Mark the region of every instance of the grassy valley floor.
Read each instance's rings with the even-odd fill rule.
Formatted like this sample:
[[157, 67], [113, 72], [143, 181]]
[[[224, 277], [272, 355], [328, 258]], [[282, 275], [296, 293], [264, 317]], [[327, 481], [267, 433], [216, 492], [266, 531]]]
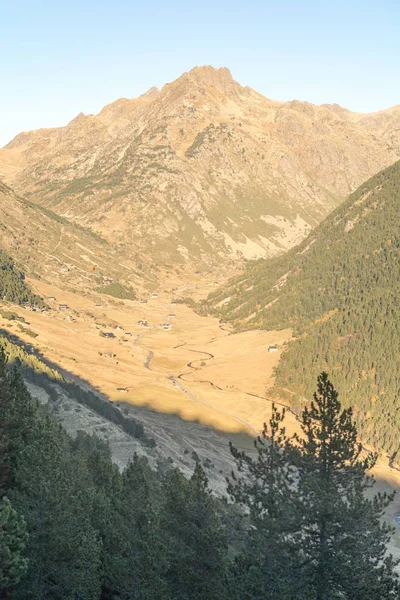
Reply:
[[[34, 281], [34, 288], [45, 298], [57, 298], [49, 301], [53, 308], [44, 314], [19, 308], [14, 309], [29, 322], [28, 328], [40, 335], [32, 340], [15, 322], [0, 319], [0, 326], [14, 332], [48, 360], [105, 394], [112, 400], [150, 408], [158, 412], [176, 414], [186, 420], [194, 420], [222, 431], [258, 433], [269, 414], [270, 405], [265, 399], [266, 390], [272, 384], [273, 370], [278, 364], [282, 346], [291, 336], [290, 330], [275, 332], [255, 331], [232, 335], [220, 325], [218, 319], [198, 316], [184, 304], [171, 304], [171, 294], [161, 293], [154, 299], [149, 298], [146, 305], [136, 301], [113, 302], [105, 296], [89, 298], [57, 289], [44, 283]], [[268, 347], [277, 344], [279, 348], [278, 352], [269, 352]], [[58, 310], [59, 304], [67, 304], [68, 310]], [[163, 329], [166, 323], [170, 325], [170, 330]], [[111, 333], [114, 337], [102, 337]]]

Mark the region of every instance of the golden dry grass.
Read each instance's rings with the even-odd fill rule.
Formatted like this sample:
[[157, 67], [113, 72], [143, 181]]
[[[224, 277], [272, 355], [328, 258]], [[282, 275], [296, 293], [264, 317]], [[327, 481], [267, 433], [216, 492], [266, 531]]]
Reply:
[[[273, 369], [278, 363], [280, 353], [268, 353], [268, 345], [281, 344], [290, 338], [290, 331], [274, 332], [256, 331], [233, 335], [221, 329], [217, 318], [201, 317], [184, 305], [170, 306], [171, 295], [162, 293], [146, 305], [128, 301], [117, 307], [105, 297], [86, 297], [61, 290], [42, 282], [34, 281], [35, 288], [45, 297], [56, 296], [56, 304], [67, 303], [71, 310], [66, 313], [53, 309], [48, 316], [17, 309], [30, 323], [30, 327], [40, 335], [34, 340], [20, 335], [49, 359], [66, 371], [85, 380], [114, 400], [124, 401], [139, 406], [147, 406], [158, 412], [175, 413], [187, 420], [193, 420], [225, 431], [254, 430], [259, 431], [269, 414], [269, 403], [248, 393], [265, 396], [265, 391], [272, 383]], [[177, 316], [171, 320], [172, 331], [164, 331], [160, 326], [171, 311]], [[170, 377], [177, 377], [186, 372], [180, 383], [189, 393], [175, 387]], [[114, 332], [115, 339], [100, 338], [100, 330]], [[136, 326], [139, 319], [146, 319], [152, 328], [146, 329]], [[199, 370], [195, 371], [185, 366], [192, 361]], [[0, 325], [10, 329], [10, 322], [2, 320]], [[111, 329], [112, 324], [119, 324], [124, 330]], [[117, 392], [119, 387], [128, 389], [127, 393]], [[115, 354], [115, 358], [105, 358], [103, 354]], [[74, 322], [67, 321], [69, 315], [73, 316]], [[223, 389], [213, 388], [208, 381]]]

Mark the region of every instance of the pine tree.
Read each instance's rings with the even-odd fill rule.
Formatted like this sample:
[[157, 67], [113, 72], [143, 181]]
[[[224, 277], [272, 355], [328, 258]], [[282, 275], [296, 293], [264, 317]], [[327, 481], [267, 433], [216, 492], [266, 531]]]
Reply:
[[26, 575], [14, 589], [11, 597], [16, 600], [31, 600], [42, 599], [61, 600], [72, 598], [83, 600], [95, 600], [100, 597], [99, 560], [100, 549], [99, 542], [88, 517], [86, 504], [88, 499], [86, 491], [79, 489], [76, 471], [77, 466], [70, 451], [69, 438], [62, 428], [47, 416], [39, 416], [32, 424], [32, 442], [25, 447], [19, 460], [16, 476], [16, 487], [13, 497], [16, 509], [26, 518], [29, 534], [27, 553], [29, 563]]
[[24, 448], [32, 441], [32, 427], [35, 416], [35, 408], [30, 395], [24, 383], [21, 373], [14, 367], [11, 372], [7, 370], [7, 357], [0, 346], [0, 412], [1, 416], [0, 425], [0, 495], [8, 493], [16, 487], [15, 475], [17, 471], [17, 465]]
[[10, 460], [11, 472], [10, 486], [14, 488], [16, 486], [15, 475], [18, 469], [18, 464], [23, 451], [33, 440], [34, 423], [37, 418], [37, 406], [34, 402], [26, 386], [21, 373], [15, 365], [9, 373], [9, 383], [11, 395], [11, 400], [7, 416], [8, 424], [8, 436]]
[[24, 556], [24, 552], [27, 540], [27, 533], [25, 520], [14, 510], [8, 498], [4, 497], [0, 503], [0, 597], [6, 597], [7, 590], [12, 585], [16, 585], [27, 570], [27, 560]]
[[380, 520], [386, 508], [393, 499], [393, 495], [377, 493], [371, 500], [365, 493], [373, 486], [374, 480], [367, 472], [375, 463], [375, 455], [364, 456], [358, 440], [351, 409], [342, 410], [337, 393], [325, 372], [318, 377], [318, 390], [311, 405], [301, 415], [302, 434], [289, 439], [280, 425], [284, 416], [274, 409], [269, 431], [265, 426], [263, 438], [256, 445], [258, 453], [256, 460], [232, 448], [232, 452], [237, 461], [239, 473], [227, 487], [233, 498], [247, 507], [250, 523], [248, 530], [248, 544], [239, 557], [239, 568], [234, 570], [234, 578], [240, 588], [252, 598], [266, 600], [388, 600], [398, 598], [399, 581], [395, 569], [397, 563], [386, 551], [393, 529]]
[[397, 597], [398, 578], [394, 571], [395, 562], [386, 549], [393, 529], [380, 521], [385, 509], [393, 499], [394, 494], [377, 494], [370, 500], [366, 495], [366, 491], [373, 486], [374, 480], [367, 472], [375, 463], [376, 455], [362, 456], [362, 446], [357, 440], [357, 431], [352, 419], [352, 409], [341, 410], [338, 394], [325, 372], [318, 377], [318, 390], [311, 405], [303, 411], [301, 419], [302, 435], [296, 435], [290, 449], [292, 460], [298, 470], [297, 492], [299, 500], [298, 510], [299, 530], [297, 537], [304, 559], [303, 580], [312, 585], [313, 597], [317, 600], [330, 600], [336, 598], [346, 598], [350, 600], [383, 600]]
[[160, 487], [153, 480], [154, 475], [145, 459], [135, 456], [122, 474], [122, 485], [115, 489], [109, 509], [110, 519], [101, 527], [104, 537], [104, 577], [102, 599], [120, 597], [125, 599], [138, 598], [145, 600], [153, 600], [157, 598], [169, 599], [165, 578], [165, 574], [168, 566], [166, 549], [163, 542], [158, 510]]
[[8, 425], [8, 415], [10, 406], [12, 399], [9, 382], [9, 377], [6, 368], [6, 357], [3, 348], [0, 346], [0, 429], [0, 497], [4, 496], [11, 487], [12, 473], [10, 450], [10, 429]]
[[254, 599], [283, 600], [296, 597], [299, 578], [297, 559], [297, 549], [293, 542], [293, 535], [297, 528], [297, 507], [295, 489], [295, 472], [285, 447], [287, 440], [285, 429], [282, 424], [286, 412], [279, 413], [273, 404], [269, 427], [265, 422], [262, 434], [255, 442], [257, 453], [256, 459], [230, 445], [231, 452], [237, 463], [237, 473], [233, 472], [232, 477], [228, 482], [228, 492], [233, 500], [245, 507], [248, 517], [245, 539], [233, 568], [233, 585], [231, 597], [240, 599], [247, 596]]
[[179, 598], [179, 600], [222, 600], [226, 598], [227, 544], [225, 533], [208, 486], [207, 478], [201, 466], [198, 462], [189, 482], [176, 468], [167, 473], [164, 489], [165, 499], [161, 522], [168, 550], [169, 566], [166, 576], [172, 598]]

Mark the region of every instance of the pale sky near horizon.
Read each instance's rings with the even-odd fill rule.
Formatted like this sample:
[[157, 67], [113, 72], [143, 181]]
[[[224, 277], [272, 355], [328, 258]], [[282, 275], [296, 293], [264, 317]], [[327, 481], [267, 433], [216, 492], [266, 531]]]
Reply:
[[0, 148], [22, 130], [64, 125], [79, 113], [96, 113], [106, 104], [121, 97], [136, 97], [154, 85], [160, 87], [197, 65], [227, 66], [236, 80], [271, 98], [282, 100], [300, 99], [318, 104], [335, 102], [354, 111], [367, 112], [381, 110], [400, 103], [400, 3], [396, 0], [329, 0], [246, 0], [173, 0], [112, 0], [0, 0]]

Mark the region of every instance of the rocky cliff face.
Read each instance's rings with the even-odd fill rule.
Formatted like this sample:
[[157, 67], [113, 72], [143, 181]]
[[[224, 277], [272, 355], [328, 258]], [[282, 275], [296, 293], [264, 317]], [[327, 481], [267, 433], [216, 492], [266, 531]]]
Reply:
[[366, 179], [400, 157], [400, 108], [395, 108], [372, 115], [358, 115], [335, 105], [315, 106], [306, 102], [275, 102], [234, 81], [228, 69], [196, 68], [159, 90], [153, 88], [135, 100], [121, 99], [107, 106], [97, 115], [79, 115], [65, 127], [21, 133], [0, 152], [0, 172], [3, 178], [31, 200], [71, 220], [90, 227], [113, 243], [133, 248], [136, 253], [148, 254], [164, 263], [192, 261], [214, 264], [243, 257], [251, 258], [275, 255], [298, 243], [330, 210]]

